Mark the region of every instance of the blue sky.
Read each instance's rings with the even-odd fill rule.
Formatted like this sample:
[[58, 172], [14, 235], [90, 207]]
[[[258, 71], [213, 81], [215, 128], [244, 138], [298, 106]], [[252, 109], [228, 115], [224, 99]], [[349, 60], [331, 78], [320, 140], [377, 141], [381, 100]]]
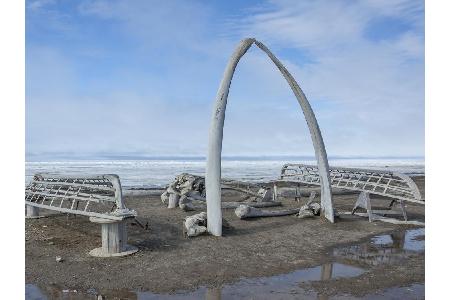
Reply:
[[[26, 2], [26, 159], [97, 157], [114, 155], [143, 156], [205, 156], [209, 122], [214, 99], [227, 61], [237, 43], [244, 37], [254, 37], [266, 44], [292, 73], [306, 94], [316, 114], [329, 155], [352, 156], [424, 156], [424, 1], [398, 0], [335, 1], [300, 1], [292, 0], [270, 1], [102, 1], [37, 0]], [[226, 115], [223, 148], [223, 155], [313, 155], [313, 148], [306, 124], [297, 102], [285, 81], [268, 59], [259, 49], [252, 47], [240, 63], [232, 83]]]

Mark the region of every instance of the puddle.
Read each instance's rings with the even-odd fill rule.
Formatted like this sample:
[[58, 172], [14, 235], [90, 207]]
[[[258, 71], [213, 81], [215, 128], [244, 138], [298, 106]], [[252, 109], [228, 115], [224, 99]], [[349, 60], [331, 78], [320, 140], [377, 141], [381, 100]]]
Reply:
[[[304, 282], [322, 280], [328, 280], [336, 278], [353, 277], [360, 275], [366, 271], [361, 268], [339, 263], [331, 263], [309, 268], [301, 269], [290, 273], [268, 277], [252, 278], [243, 279], [233, 284], [225, 285], [220, 288], [213, 288], [201, 287], [192, 292], [179, 292], [172, 294], [157, 294], [150, 292], [118, 291], [100, 293], [104, 299], [140, 299], [144, 300], [155, 299], [205, 299], [209, 300], [226, 299], [296, 299], [300, 296], [307, 299], [317, 299], [317, 293], [312, 292], [308, 292], [300, 288], [298, 284]], [[41, 290], [36, 285], [30, 284], [26, 284], [26, 299], [97, 299], [99, 294], [95, 290], [87, 291], [61, 290], [54, 287], [47, 287]], [[48, 294], [47, 298], [44, 294]]]
[[331, 296], [324, 295], [314, 292], [309, 292], [297, 286], [290, 289], [271, 291], [268, 292], [264, 289], [260, 290], [259, 288], [245, 286], [239, 287], [235, 287], [232, 285], [219, 288], [200, 288], [193, 292], [170, 294], [158, 294], [147, 292], [126, 292], [122, 291], [107, 293], [102, 293], [101, 297], [94, 293], [83, 293], [71, 291], [65, 292], [58, 290], [52, 292], [46, 297], [35, 285], [26, 284], [26, 300], [57, 299], [71, 299], [69, 300], [88, 299], [98, 300], [103, 299], [120, 299], [153, 300], [159, 299], [176, 300], [195, 300], [199, 299], [210, 300], [241, 299], [274, 299], [284, 299], [288, 300], [293, 299], [335, 300], [349, 300], [364, 299], [368, 300], [387, 299], [425, 299], [425, 288], [424, 284], [414, 284], [404, 287], [395, 287], [379, 290], [374, 293], [370, 293], [361, 297], [357, 297], [346, 294]]
[[425, 288], [424, 284], [414, 284], [404, 287], [396, 287], [385, 289], [380, 290], [374, 293], [369, 294], [359, 298], [349, 295], [344, 295], [334, 296], [322, 298], [318, 297], [317, 299], [332, 300], [349, 300], [354, 299], [375, 300], [398, 299], [425, 299]]
[[405, 236], [404, 250], [416, 251], [423, 252], [425, 248], [425, 231], [424, 227], [419, 229], [411, 230], [407, 231]]
[[424, 228], [384, 235], [378, 235], [363, 243], [334, 249], [332, 253], [333, 259], [340, 261], [309, 268], [300, 269], [290, 273], [267, 277], [253, 278], [245, 278], [231, 284], [224, 285], [219, 288], [200, 287], [194, 291], [181, 291], [171, 294], [158, 294], [150, 292], [124, 291], [97, 291], [93, 289], [86, 291], [63, 290], [52, 286], [40, 288], [32, 284], [26, 284], [26, 299], [133, 299], [147, 300], [152, 299], [204, 299], [209, 300], [230, 299], [345, 299], [403, 299], [424, 299], [424, 284], [415, 284], [408, 287], [395, 287], [381, 290], [376, 293], [357, 298], [350, 295], [325, 296], [313, 291], [304, 289], [298, 284], [313, 281], [324, 281], [337, 278], [350, 278], [359, 276], [366, 271], [362, 268], [347, 264], [350, 260], [351, 263], [374, 265], [395, 262], [423, 252], [425, 244], [424, 237]]
[[425, 232], [424, 228], [406, 230], [405, 232], [395, 232], [391, 234], [381, 235], [375, 236], [366, 242], [354, 245], [336, 248], [333, 251], [333, 256], [338, 259], [345, 261], [349, 261], [357, 263], [361, 263], [369, 265], [374, 265], [396, 263], [419, 253], [425, 252], [425, 240], [424, 238]]

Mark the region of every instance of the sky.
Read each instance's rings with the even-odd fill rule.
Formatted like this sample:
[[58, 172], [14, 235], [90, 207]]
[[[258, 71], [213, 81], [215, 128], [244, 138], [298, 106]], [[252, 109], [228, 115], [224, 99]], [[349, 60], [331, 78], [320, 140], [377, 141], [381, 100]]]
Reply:
[[[267, 45], [293, 75], [305, 93], [316, 115], [329, 156], [389, 157], [423, 157], [424, 151], [424, 2], [411, 0], [319, 1], [280, 0], [276, 1], [213, 1], [83, 0], [26, 0], [26, 160], [33, 160], [117, 157], [206, 156], [209, 124], [214, 100], [228, 59], [239, 41], [246, 37], [254, 37]], [[282, 76], [266, 55], [253, 45], [239, 63], [231, 85], [226, 114], [223, 145], [223, 156], [314, 156], [314, 151], [308, 129], [298, 102]]]

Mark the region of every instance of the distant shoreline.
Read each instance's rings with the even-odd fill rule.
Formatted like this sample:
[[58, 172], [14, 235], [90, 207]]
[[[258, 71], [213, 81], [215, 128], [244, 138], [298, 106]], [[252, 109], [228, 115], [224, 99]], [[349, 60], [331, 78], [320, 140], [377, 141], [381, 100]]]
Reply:
[[[191, 173], [197, 175], [204, 175], [206, 162], [197, 160], [96, 160], [88, 161], [81, 161], [25, 162], [25, 183], [29, 182], [34, 174], [43, 172], [58, 175], [115, 174], [119, 175], [124, 189], [158, 189], [168, 185], [179, 173]], [[279, 177], [282, 165], [288, 162], [295, 163], [316, 164], [314, 157], [313, 159], [301, 160], [282, 159], [278, 160], [231, 160], [223, 159], [222, 164], [222, 177], [238, 180], [261, 183], [270, 181]], [[424, 160], [418, 159], [352, 159], [329, 159], [330, 166], [384, 170], [398, 172], [413, 176], [420, 176], [425, 174], [425, 165]]]
[[[26, 157], [26, 163], [33, 162], [67, 162], [90, 161], [131, 161], [135, 160], [142, 161], [165, 161], [169, 160], [178, 161], [206, 161], [206, 156], [144, 156], [122, 155], [88, 156], [78, 157], [59, 155], [37, 155], [33, 158], [28, 155]], [[270, 155], [256, 156], [244, 156], [224, 155], [221, 160], [230, 161], [263, 161], [284, 160], [288, 161], [307, 160], [315, 160], [315, 156], [289, 155], [284, 155], [274, 156]], [[421, 160], [425, 161], [425, 156], [347, 156], [331, 155], [327, 157], [330, 160], [350, 160], [354, 159], [359, 160], [399, 160], [403, 159], [410, 160]]]

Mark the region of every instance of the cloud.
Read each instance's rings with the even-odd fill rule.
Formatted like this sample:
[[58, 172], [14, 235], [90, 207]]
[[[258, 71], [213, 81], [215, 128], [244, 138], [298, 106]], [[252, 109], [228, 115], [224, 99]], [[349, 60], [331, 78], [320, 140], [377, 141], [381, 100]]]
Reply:
[[33, 11], [38, 11], [55, 3], [57, 1], [53, 0], [36, 0], [32, 1], [27, 1], [27, 8]]
[[[96, 153], [150, 155], [205, 155], [211, 108], [225, 65], [237, 42], [244, 37], [253, 36], [265, 43], [289, 69], [305, 92], [317, 116], [330, 155], [422, 155], [424, 150], [424, 65], [423, 1], [267, 1], [260, 5], [234, 6], [224, 10], [215, 3], [171, 1], [156, 4], [152, 1], [97, 1], [79, 1], [69, 7], [59, 1], [48, 3], [28, 2], [27, 19], [27, 154], [62, 152], [75, 156]], [[232, 84], [227, 111], [223, 149], [224, 155], [312, 155], [313, 151], [307, 127], [298, 104], [289, 87], [265, 54], [253, 47], [239, 64]]]
[[[184, 47], [184, 50], [194, 50], [199, 51], [202, 49], [197, 45], [202, 41], [202, 37], [207, 34], [208, 23], [209, 19], [208, 7], [195, 2], [175, 1], [168, 1], [163, 4], [152, 1], [138, 0], [133, 2], [131, 5], [129, 1], [122, 0], [108, 1], [97, 0], [95, 1], [83, 1], [79, 6], [79, 11], [82, 15], [96, 17], [106, 20], [111, 20], [119, 23], [123, 32], [138, 39], [141, 46], [145, 46], [145, 49], [152, 48], [161, 48]], [[185, 30], [187, 25], [190, 30]]]
[[[424, 74], [423, 51], [424, 47], [422, 1], [392, 1], [383, 5], [377, 2], [315, 1], [274, 1], [268, 8], [240, 20], [236, 28], [244, 35], [253, 35], [264, 41], [270, 41], [269, 46], [281, 50], [279, 56], [306, 92], [319, 120], [329, 152], [350, 155], [360, 153], [406, 155], [423, 154], [424, 142]], [[396, 37], [389, 40], [374, 41], [365, 36], [365, 29], [371, 25], [371, 20], [387, 16], [411, 24], [411, 29], [403, 31]], [[283, 55], [283, 48], [302, 53], [308, 53], [310, 62], [300, 65], [295, 62], [295, 55]]]
[[[179, 102], [175, 108], [169, 100], [160, 97], [158, 91], [153, 92], [148, 87], [144, 92], [120, 87], [111, 87], [101, 95], [94, 92], [83, 93], [76, 84], [71, 84], [77, 73], [71, 68], [71, 63], [63, 54], [51, 49], [43, 49], [30, 49], [33, 58], [27, 66], [28, 77], [26, 111], [27, 118], [26, 125], [27, 154], [32, 155], [42, 155], [53, 152], [62, 152], [74, 157], [103, 153], [112, 155], [127, 154], [141, 155], [149, 153], [153, 155], [191, 155], [198, 154], [197, 147], [191, 147], [204, 141], [207, 133], [203, 125], [208, 119], [206, 112], [203, 118], [199, 117], [197, 110], [204, 109], [196, 105], [188, 105]], [[180, 137], [188, 137], [187, 145]], [[192, 131], [192, 128], [199, 128], [203, 130]]]

